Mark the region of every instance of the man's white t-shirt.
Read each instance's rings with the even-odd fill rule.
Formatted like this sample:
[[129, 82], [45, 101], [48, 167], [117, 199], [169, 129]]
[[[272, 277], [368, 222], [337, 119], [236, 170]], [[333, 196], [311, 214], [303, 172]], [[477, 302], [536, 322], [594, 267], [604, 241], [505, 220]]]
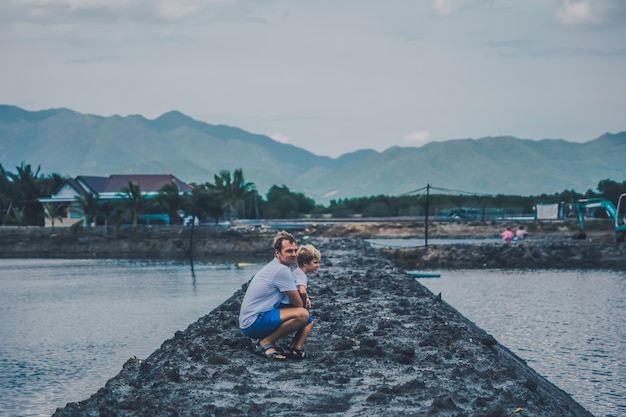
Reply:
[[257, 272], [251, 281], [249, 285], [241, 305], [239, 320], [239, 325], [241, 329], [245, 329], [253, 324], [259, 313], [268, 311], [277, 307], [283, 297], [283, 292], [297, 290], [291, 270], [280, 262], [276, 257], [274, 259]]

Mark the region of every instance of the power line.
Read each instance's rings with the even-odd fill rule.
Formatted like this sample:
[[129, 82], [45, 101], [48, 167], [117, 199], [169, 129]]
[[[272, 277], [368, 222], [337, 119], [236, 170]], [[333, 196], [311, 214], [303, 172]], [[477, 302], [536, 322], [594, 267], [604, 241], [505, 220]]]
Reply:
[[398, 195], [401, 197], [410, 195], [419, 192], [417, 191], [422, 191], [427, 189], [428, 187], [427, 186], [414, 190]]
[[468, 195], [487, 196], [492, 196], [491, 194], [481, 193], [472, 192], [460, 190], [450, 189], [438, 187], [431, 187], [431, 189], [434, 189], [446, 192], [453, 193]]
[[[491, 194], [479, 193], [467, 191], [451, 189], [447, 188], [431, 186], [426, 186], [398, 195], [401, 197], [412, 195], [422, 191], [427, 190], [428, 187], [431, 190], [436, 190], [455, 195], [463, 195], [486, 196], [492, 196]], [[422, 194], [420, 197], [424, 196]]]

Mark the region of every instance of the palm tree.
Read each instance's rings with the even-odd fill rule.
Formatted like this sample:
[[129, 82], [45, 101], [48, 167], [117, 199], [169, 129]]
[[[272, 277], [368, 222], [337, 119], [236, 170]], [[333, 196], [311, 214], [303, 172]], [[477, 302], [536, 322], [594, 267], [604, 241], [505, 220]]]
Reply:
[[96, 221], [98, 215], [101, 208], [98, 195], [94, 193], [86, 193], [86, 194], [77, 196], [75, 198], [78, 205], [78, 210], [75, 210], [84, 218], [83, 225], [86, 227], [90, 227], [91, 223]]
[[21, 225], [25, 223], [25, 218], [24, 207], [13, 207], [10, 213], [10, 214], [16, 225]]
[[49, 197], [55, 192], [61, 188], [66, 179], [59, 174], [55, 173], [49, 175], [43, 176], [38, 179], [39, 194], [44, 197]]
[[149, 209], [150, 205], [148, 198], [142, 194], [139, 184], [135, 182], [128, 182], [128, 184], [120, 189], [120, 192], [123, 198], [122, 203], [125, 207], [132, 217], [132, 226], [134, 227], [138, 226], [139, 216], [144, 213]]
[[14, 187], [12, 182], [9, 179], [9, 174], [0, 163], [0, 213], [4, 214], [2, 223], [5, 227], [10, 214], [12, 209], [13, 195], [13, 191]]
[[4, 196], [2, 199], [2, 207], [7, 207], [6, 209], [2, 208], [1, 212], [4, 213], [3, 222], [2, 226], [6, 226], [6, 224], [12, 209], [12, 202], [9, 198], [7, 201], [9, 202], [5, 202]]
[[182, 219], [179, 213], [182, 211], [184, 204], [184, 198], [175, 184], [170, 183], [165, 185], [159, 190], [159, 194], [155, 198], [155, 202], [158, 204], [162, 211], [168, 214], [170, 219], [170, 224], [182, 224]]
[[12, 208], [12, 201], [13, 185], [9, 178], [9, 174], [0, 163], [0, 213], [4, 213], [3, 222], [3, 226], [5, 226], [9, 215]]
[[251, 182], [246, 182], [244, 178], [243, 170], [241, 169], [236, 169], [233, 173], [232, 190], [231, 197], [233, 206], [237, 207], [239, 215], [245, 216], [246, 211], [245, 202], [256, 190], [255, 184]]
[[201, 219], [207, 216], [214, 218], [216, 225], [223, 213], [224, 213], [223, 209], [224, 205], [222, 199], [222, 194], [215, 190], [211, 184], [206, 183], [194, 186], [191, 193], [185, 198], [184, 210], [185, 214]]
[[20, 220], [27, 224], [38, 224], [43, 218], [42, 207], [37, 198], [43, 197], [40, 192], [38, 184], [40, 167], [33, 171], [31, 165], [22, 162], [20, 166], [16, 167], [17, 174], [10, 173], [8, 174], [13, 186], [13, 203], [14, 207], [21, 208], [21, 213]]
[[193, 272], [193, 241], [195, 226], [195, 219], [204, 217], [209, 210], [208, 208], [211, 204], [211, 197], [209, 192], [205, 186], [192, 184], [192, 193], [184, 195], [182, 208], [186, 216], [191, 216], [191, 231], [189, 239], [189, 255]]
[[224, 216], [226, 206], [229, 207], [228, 204], [224, 203], [224, 199], [223, 194], [213, 189], [208, 188], [206, 191], [207, 196], [205, 206], [205, 213], [214, 219], [216, 226], [218, 223], [220, 218]]
[[66, 208], [66, 204], [60, 203], [54, 203], [48, 202], [50, 203], [43, 203], [44, 212], [46, 217], [50, 219], [51, 225], [54, 229], [55, 225], [55, 221], [58, 220], [61, 222], [63, 221], [63, 215]]
[[229, 170], [222, 170], [219, 174], [214, 176], [215, 184], [211, 188], [222, 194], [222, 198], [225, 210], [239, 214], [245, 215], [245, 199], [254, 191], [255, 187], [253, 183], [245, 182], [242, 168], [235, 170], [232, 175], [232, 178]]

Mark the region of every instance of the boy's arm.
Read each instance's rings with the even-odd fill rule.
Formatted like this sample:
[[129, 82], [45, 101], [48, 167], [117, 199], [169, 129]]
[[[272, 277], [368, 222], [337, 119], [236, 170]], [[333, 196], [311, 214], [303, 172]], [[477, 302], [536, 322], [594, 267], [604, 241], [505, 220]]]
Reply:
[[303, 304], [305, 308], [310, 308], [311, 306], [311, 302], [308, 296], [308, 294], [305, 286], [303, 285], [298, 285], [298, 291], [302, 299]]

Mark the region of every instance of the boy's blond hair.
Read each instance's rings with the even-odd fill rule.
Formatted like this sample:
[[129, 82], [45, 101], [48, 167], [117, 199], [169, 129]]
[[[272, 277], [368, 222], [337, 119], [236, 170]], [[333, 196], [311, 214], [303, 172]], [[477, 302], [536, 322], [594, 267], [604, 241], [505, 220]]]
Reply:
[[310, 244], [307, 244], [299, 248], [297, 261], [299, 266], [302, 266], [309, 263], [314, 260], [320, 261], [321, 255], [320, 251]]

